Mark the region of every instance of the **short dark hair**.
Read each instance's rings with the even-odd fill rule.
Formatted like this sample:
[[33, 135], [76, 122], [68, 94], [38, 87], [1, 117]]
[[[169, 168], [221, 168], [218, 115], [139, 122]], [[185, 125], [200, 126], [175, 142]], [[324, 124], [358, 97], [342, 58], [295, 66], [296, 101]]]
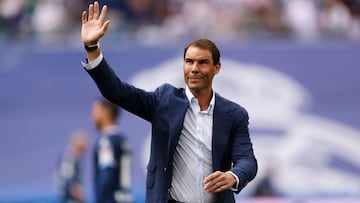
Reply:
[[214, 65], [220, 63], [220, 52], [218, 48], [213, 41], [212, 41], [208, 39], [198, 39], [194, 41], [193, 41], [186, 46], [184, 50], [184, 60], [187, 51], [189, 47], [193, 46], [198, 48], [210, 51], [210, 52], [212, 55], [212, 57]]
[[117, 119], [120, 114], [120, 108], [116, 105], [107, 100], [103, 99], [98, 99], [99, 104], [103, 107], [109, 112], [111, 117], [113, 120], [117, 120]]

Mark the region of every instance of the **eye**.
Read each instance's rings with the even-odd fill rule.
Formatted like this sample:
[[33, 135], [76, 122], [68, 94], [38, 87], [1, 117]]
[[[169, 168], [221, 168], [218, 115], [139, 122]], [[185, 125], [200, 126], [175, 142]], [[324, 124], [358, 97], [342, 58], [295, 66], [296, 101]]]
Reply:
[[195, 62], [191, 59], [185, 59], [185, 63], [189, 64], [193, 64]]
[[208, 64], [209, 62], [209, 61], [205, 59], [206, 60], [201, 60], [200, 59], [199, 64]]

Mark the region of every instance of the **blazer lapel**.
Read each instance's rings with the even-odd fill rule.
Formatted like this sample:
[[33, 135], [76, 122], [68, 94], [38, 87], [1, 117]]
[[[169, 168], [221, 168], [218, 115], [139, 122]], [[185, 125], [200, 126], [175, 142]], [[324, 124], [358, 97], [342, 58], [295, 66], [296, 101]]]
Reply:
[[183, 90], [180, 95], [171, 95], [170, 100], [170, 107], [169, 112], [170, 110], [169, 125], [169, 142], [168, 144], [169, 156], [172, 157], [178, 142], [181, 132], [186, 112], [189, 104], [184, 90]]
[[215, 101], [214, 113], [213, 118], [213, 122], [212, 145], [212, 149], [213, 167], [214, 171], [222, 169], [221, 168], [221, 162], [224, 160], [221, 160], [226, 150], [230, 147], [228, 143], [229, 143], [228, 140], [230, 135], [231, 125], [231, 120], [227, 113], [227, 109], [228, 109], [224, 101], [220, 96], [216, 94]]

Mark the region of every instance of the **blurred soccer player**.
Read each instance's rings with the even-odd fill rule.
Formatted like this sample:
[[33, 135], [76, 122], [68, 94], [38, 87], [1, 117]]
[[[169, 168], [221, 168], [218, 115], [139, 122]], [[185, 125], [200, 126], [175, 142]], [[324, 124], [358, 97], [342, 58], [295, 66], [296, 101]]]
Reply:
[[69, 145], [67, 149], [61, 157], [57, 165], [55, 176], [56, 185], [59, 193], [60, 198], [60, 202], [65, 203], [79, 203], [84, 202], [84, 197], [83, 186], [81, 180], [81, 168], [80, 164], [81, 160], [87, 149], [88, 144], [88, 140], [87, 136], [84, 132], [80, 131], [75, 131], [72, 135]]
[[92, 117], [94, 125], [101, 135], [98, 138], [94, 150], [94, 184], [96, 195], [96, 203], [127, 203], [132, 202], [132, 197], [130, 191], [130, 172], [131, 168], [130, 163], [130, 152], [129, 145], [126, 138], [120, 133], [117, 124], [117, 120], [119, 113], [119, 108], [113, 104], [105, 100], [98, 100], [93, 104]]

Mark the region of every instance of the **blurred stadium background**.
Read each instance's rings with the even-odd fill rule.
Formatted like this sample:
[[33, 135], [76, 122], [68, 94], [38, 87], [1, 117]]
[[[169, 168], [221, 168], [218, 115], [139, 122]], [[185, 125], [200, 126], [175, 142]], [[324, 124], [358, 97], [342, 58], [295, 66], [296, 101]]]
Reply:
[[[315, 203], [360, 202], [360, 79], [360, 0], [167, 0], [99, 0], [100, 4], [109, 4], [110, 29], [101, 43], [106, 58], [122, 78], [145, 89], [150, 90], [166, 81], [182, 87], [182, 47], [193, 38], [205, 37], [213, 39], [222, 51], [222, 72], [215, 80], [215, 91], [238, 102], [249, 110], [251, 134], [259, 164], [259, 175], [237, 198], [238, 202]], [[84, 130], [92, 140], [98, 135], [91, 123], [90, 114], [92, 103], [100, 95], [92, 81], [82, 68], [80, 63], [85, 57], [80, 38], [80, 14], [88, 6], [89, 0], [0, 0], [0, 203], [40, 203], [57, 202], [53, 175], [57, 159], [66, 146], [73, 130]], [[146, 160], [148, 155], [149, 124], [128, 113], [123, 113], [119, 123], [122, 130], [129, 138], [133, 149], [133, 164], [132, 185], [135, 202], [144, 202]], [[84, 162], [84, 180], [87, 202], [92, 202], [91, 163], [91, 151], [87, 152]]]

